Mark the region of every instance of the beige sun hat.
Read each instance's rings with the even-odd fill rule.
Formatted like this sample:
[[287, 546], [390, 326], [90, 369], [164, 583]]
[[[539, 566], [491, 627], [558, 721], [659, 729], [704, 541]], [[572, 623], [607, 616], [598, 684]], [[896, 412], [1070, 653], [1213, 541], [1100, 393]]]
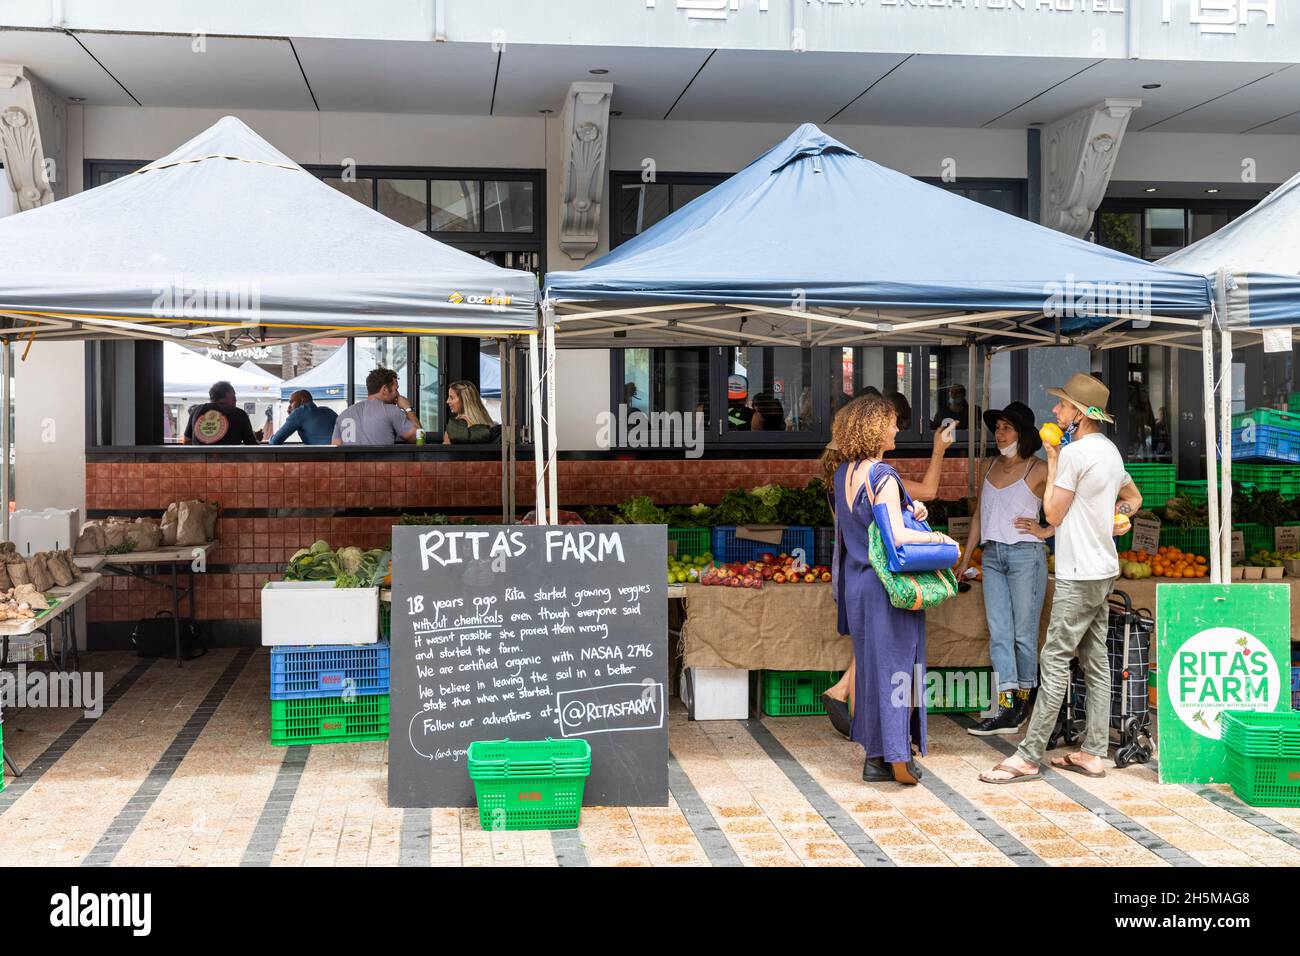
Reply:
[[1063, 388], [1049, 388], [1045, 391], [1050, 395], [1067, 400], [1076, 406], [1090, 419], [1112, 423], [1115, 419], [1105, 410], [1109, 400], [1109, 389], [1094, 377], [1085, 373], [1076, 373], [1071, 377]]

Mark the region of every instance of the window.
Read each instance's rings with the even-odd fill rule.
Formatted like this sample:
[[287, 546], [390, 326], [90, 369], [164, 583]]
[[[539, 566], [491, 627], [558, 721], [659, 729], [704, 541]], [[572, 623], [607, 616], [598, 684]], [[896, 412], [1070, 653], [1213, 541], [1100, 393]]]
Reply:
[[678, 412], [685, 414], [702, 413], [709, 418], [709, 350], [705, 348], [636, 348], [622, 350], [623, 372], [616, 396], [619, 404], [627, 405], [628, 413]]
[[443, 429], [442, 419], [444, 408], [439, 371], [439, 350], [440, 340], [436, 337], [422, 337], [418, 339], [419, 360], [417, 416], [426, 431], [439, 431]]
[[832, 383], [832, 414], [854, 397], [873, 391], [890, 399], [895, 405], [899, 430], [898, 443], [917, 440], [920, 436], [919, 421], [915, 411], [916, 403], [914, 368], [914, 349], [910, 347], [889, 346], [844, 348], [839, 351], [839, 367]]
[[808, 431], [813, 427], [813, 392], [811, 350], [792, 347], [730, 347], [722, 350], [725, 357], [727, 410], [724, 425], [727, 432], [775, 432]]
[[643, 182], [640, 171], [632, 172], [613, 172], [610, 177], [611, 191], [615, 205], [610, 224], [610, 247], [614, 248], [649, 228], [728, 178], [730, 174], [698, 174], [658, 173], [653, 182]]
[[479, 212], [478, 183], [467, 180], [435, 180], [430, 183], [431, 202], [433, 210], [431, 229], [435, 232], [482, 232]]
[[1170, 412], [1172, 407], [1171, 374], [1172, 351], [1167, 348], [1136, 345], [1125, 350], [1128, 365], [1126, 380], [1126, 413], [1124, 417], [1124, 433], [1119, 440], [1121, 453], [1129, 460], [1148, 461], [1172, 461], [1170, 429]]
[[369, 206], [373, 206], [375, 201], [374, 196], [374, 180], [368, 178], [354, 179], [328, 178], [322, 179], [325, 183], [355, 200]]
[[490, 232], [529, 233], [534, 230], [534, 183], [526, 181], [507, 181], [492, 180], [484, 182], [484, 230]]
[[1145, 204], [1137, 200], [1109, 200], [1103, 204], [1097, 214], [1094, 226], [1096, 241], [1100, 244], [1136, 257], [1153, 261], [1170, 254], [1208, 235], [1230, 222], [1254, 204], [1248, 201], [1208, 201], [1195, 200], [1179, 201], [1175, 204]]
[[429, 206], [426, 194], [427, 185], [424, 180], [406, 179], [380, 179], [378, 183], [377, 200], [377, 208], [382, 213], [395, 221], [421, 231], [426, 231], [429, 227]]

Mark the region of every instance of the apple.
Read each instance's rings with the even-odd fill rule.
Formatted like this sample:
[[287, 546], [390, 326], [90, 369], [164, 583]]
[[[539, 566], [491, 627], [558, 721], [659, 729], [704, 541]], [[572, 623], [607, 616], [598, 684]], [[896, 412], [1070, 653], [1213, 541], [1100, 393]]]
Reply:
[[786, 583], [786, 576], [784, 572], [778, 569], [772, 576], [772, 580], [778, 584]]
[[804, 579], [805, 583], [813, 583], [817, 580], [816, 576], [810, 571], [804, 574]]
[[820, 576], [820, 581], [824, 583], [830, 583], [832, 580], [832, 573], [828, 570], [824, 570]]

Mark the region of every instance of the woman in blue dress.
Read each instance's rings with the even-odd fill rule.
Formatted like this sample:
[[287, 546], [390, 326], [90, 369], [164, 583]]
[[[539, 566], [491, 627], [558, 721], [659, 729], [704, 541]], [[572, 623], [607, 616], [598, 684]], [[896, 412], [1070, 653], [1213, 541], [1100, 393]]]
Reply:
[[863, 746], [866, 756], [862, 778], [868, 782], [894, 780], [906, 784], [917, 784], [922, 770], [913, 759], [913, 746], [924, 757], [926, 750], [926, 713], [922, 697], [925, 662], [925, 613], [895, 609], [869, 561], [869, 536], [875, 503], [888, 508], [895, 543], [956, 543], [942, 533], [914, 531], [903, 526], [900, 476], [881, 459], [893, 447], [898, 430], [894, 405], [880, 396], [866, 395], [846, 405], [832, 422], [833, 439], [845, 461], [835, 471], [835, 485], [839, 566], [835, 573], [840, 632], [851, 634], [855, 655], [855, 688], [850, 738]]

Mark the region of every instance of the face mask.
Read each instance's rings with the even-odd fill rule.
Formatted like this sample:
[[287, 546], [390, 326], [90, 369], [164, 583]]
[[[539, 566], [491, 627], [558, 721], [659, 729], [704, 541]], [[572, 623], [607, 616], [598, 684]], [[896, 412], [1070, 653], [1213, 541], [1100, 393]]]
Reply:
[[1012, 443], [1004, 447], [999, 448], [1000, 453], [1005, 457], [1010, 458], [1014, 457], [1018, 451], [1018, 441], [1013, 441]]

